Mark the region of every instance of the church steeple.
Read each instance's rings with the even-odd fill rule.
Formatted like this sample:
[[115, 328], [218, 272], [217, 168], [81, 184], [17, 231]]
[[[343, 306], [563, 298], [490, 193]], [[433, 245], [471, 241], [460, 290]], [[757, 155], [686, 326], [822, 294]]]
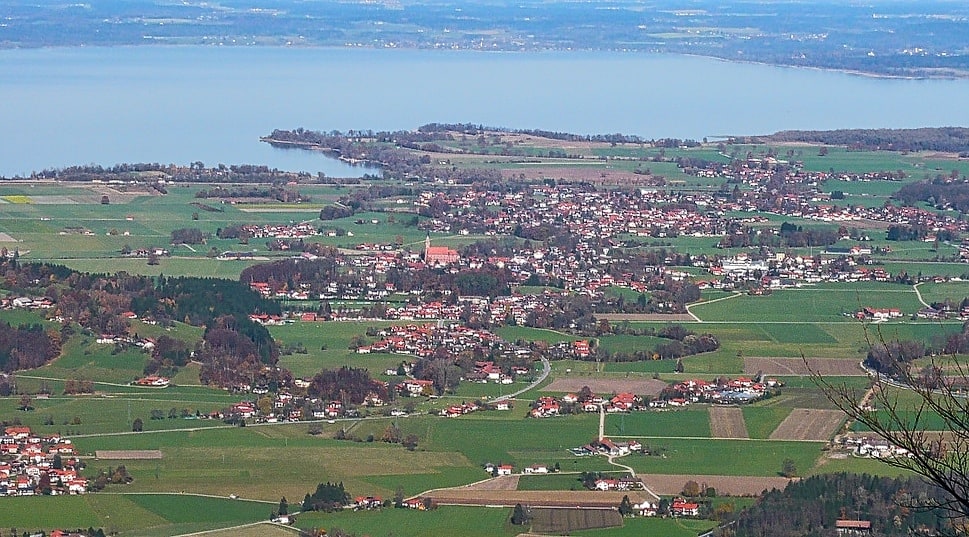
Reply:
[[428, 232], [426, 236], [424, 246], [424, 248], [425, 260], [426, 258], [429, 250], [431, 246], [431, 240]]

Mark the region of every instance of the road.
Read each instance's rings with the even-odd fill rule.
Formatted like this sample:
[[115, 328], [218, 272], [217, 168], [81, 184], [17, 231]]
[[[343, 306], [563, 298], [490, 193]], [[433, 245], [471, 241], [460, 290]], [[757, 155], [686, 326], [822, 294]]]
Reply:
[[548, 359], [543, 356], [541, 359], [543, 366], [542, 372], [534, 381], [524, 388], [502, 397], [502, 399], [512, 399], [536, 387], [544, 381], [549, 375], [551, 371], [550, 363]]

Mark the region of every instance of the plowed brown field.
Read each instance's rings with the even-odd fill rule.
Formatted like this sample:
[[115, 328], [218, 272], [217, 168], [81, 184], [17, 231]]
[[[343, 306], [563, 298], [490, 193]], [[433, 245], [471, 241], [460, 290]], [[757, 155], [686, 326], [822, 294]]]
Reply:
[[735, 407], [711, 406], [709, 409], [711, 433], [714, 438], [749, 438], [742, 410], [741, 408]]
[[790, 480], [782, 477], [721, 476], [709, 475], [675, 475], [653, 474], [638, 474], [649, 489], [658, 495], [679, 495], [687, 481], [694, 481], [702, 486], [714, 487], [719, 495], [750, 496], [758, 495], [763, 491], [775, 488], [784, 489]]
[[779, 424], [769, 437], [773, 440], [804, 440], [827, 441], [834, 435], [845, 419], [845, 414], [839, 410], [801, 409], [793, 409], [786, 419]]
[[557, 392], [577, 392], [587, 385], [593, 393], [604, 394], [630, 392], [639, 395], [657, 395], [667, 386], [666, 382], [660, 380], [640, 378], [618, 378], [571, 377], [567, 378], [558, 378], [549, 385], [543, 388], [542, 391]]

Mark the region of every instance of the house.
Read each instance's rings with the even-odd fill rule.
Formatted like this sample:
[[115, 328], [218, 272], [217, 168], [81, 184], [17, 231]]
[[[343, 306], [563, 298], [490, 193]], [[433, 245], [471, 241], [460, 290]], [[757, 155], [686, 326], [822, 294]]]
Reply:
[[871, 522], [862, 520], [844, 520], [838, 519], [835, 524], [837, 535], [850, 537], [871, 535]]
[[294, 519], [292, 515], [284, 514], [279, 514], [272, 518], [271, 522], [278, 524], [291, 525], [294, 523]]
[[513, 465], [499, 465], [496, 469], [496, 475], [499, 476], [508, 475], [512, 475], [513, 471]]
[[414, 498], [403, 501], [404, 507], [411, 509], [420, 510], [422, 511], [426, 509], [425, 503], [422, 499], [418, 498]]
[[549, 472], [548, 467], [545, 465], [536, 464], [528, 467], [524, 468], [523, 473], [528, 474], [548, 474]]
[[379, 497], [371, 496], [361, 497], [363, 496], [355, 498], [354, 506], [358, 509], [373, 509], [381, 507], [383, 503], [382, 499]]
[[427, 391], [432, 391], [434, 383], [430, 380], [410, 379], [398, 385], [403, 387], [402, 391], [404, 391], [413, 397], [421, 395]]
[[636, 515], [641, 516], [646, 516], [648, 517], [657, 515], [659, 508], [659, 503], [653, 503], [647, 500], [642, 503], [638, 504], [633, 504], [633, 510]]
[[673, 516], [693, 516], [691, 517], [699, 516], [699, 504], [695, 503], [689, 502], [681, 498], [675, 498], [670, 507], [671, 512]]

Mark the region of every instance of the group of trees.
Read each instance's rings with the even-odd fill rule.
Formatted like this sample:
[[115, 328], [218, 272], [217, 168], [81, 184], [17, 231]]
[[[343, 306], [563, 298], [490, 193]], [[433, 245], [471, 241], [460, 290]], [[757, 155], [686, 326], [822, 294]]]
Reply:
[[196, 198], [204, 199], [209, 198], [239, 198], [272, 199], [285, 203], [294, 202], [308, 202], [312, 200], [308, 197], [303, 195], [300, 192], [280, 186], [270, 186], [260, 185], [246, 188], [244, 187], [235, 187], [229, 188], [220, 186], [207, 189], [202, 189], [195, 194]]
[[331, 511], [339, 509], [349, 504], [350, 500], [350, 495], [345, 489], [342, 482], [336, 483], [327, 482], [325, 483], [320, 483], [312, 494], [307, 493], [302, 503], [302, 511]]
[[338, 369], [324, 369], [314, 376], [307, 390], [309, 395], [328, 401], [340, 401], [346, 404], [358, 405], [364, 403], [368, 396], [375, 395], [383, 399], [388, 398], [388, 391], [385, 384], [371, 378], [369, 370], [362, 368], [354, 368], [345, 366]]
[[182, 228], [171, 231], [171, 244], [204, 244], [206, 237], [202, 231], [196, 228]]
[[279, 352], [276, 344], [264, 327], [243, 318], [226, 315], [216, 319], [207, 327], [202, 340], [197, 346], [195, 353], [202, 366], [199, 374], [201, 382], [226, 387], [252, 386], [256, 384], [288, 384], [292, 377], [288, 371], [274, 367], [279, 358]]
[[823, 474], [792, 482], [783, 490], [774, 489], [763, 494], [757, 503], [741, 512], [734, 525], [720, 528], [719, 535], [723, 537], [740, 537], [769, 535], [775, 537], [795, 537], [832, 534], [836, 519], [860, 519], [871, 522], [871, 535], [898, 536], [918, 534], [939, 535], [953, 530], [949, 519], [940, 511], [917, 508], [945, 500], [941, 490], [917, 478], [893, 478], [840, 473], [836, 474]]
[[924, 151], [939, 151], [959, 153], [969, 151], [969, 128], [957, 127], [941, 127], [937, 128], [894, 129], [842, 129], [826, 131], [801, 131], [795, 130], [781, 131], [767, 137], [760, 137], [760, 143], [802, 142], [844, 146], [854, 150]]
[[21, 369], [30, 369], [42, 366], [60, 354], [61, 344], [60, 334], [55, 330], [46, 330], [42, 324], [26, 324], [20, 325], [15, 328], [5, 322], [0, 322], [0, 371], [8, 373]]
[[902, 187], [892, 195], [892, 199], [896, 200], [908, 206], [916, 206], [920, 203], [927, 203], [938, 209], [955, 209], [963, 214], [969, 212], [969, 184], [964, 177], [959, 179], [957, 170], [953, 170], [950, 175], [944, 177], [940, 176], [933, 180], [926, 180], [908, 184]]
[[729, 248], [759, 246], [763, 247], [782, 248], [829, 246], [836, 243], [840, 238], [837, 230], [828, 228], [811, 228], [805, 229], [801, 226], [784, 222], [776, 233], [765, 232], [764, 229], [732, 223], [727, 232], [718, 243], [718, 248]]

